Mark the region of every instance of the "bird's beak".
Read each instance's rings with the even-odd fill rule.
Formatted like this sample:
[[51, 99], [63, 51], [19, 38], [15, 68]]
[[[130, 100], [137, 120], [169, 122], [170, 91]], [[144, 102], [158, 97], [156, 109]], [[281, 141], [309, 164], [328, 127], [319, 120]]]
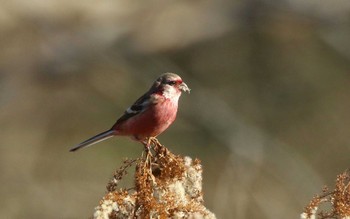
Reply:
[[188, 88], [188, 86], [183, 82], [179, 85], [179, 89], [185, 92], [191, 93], [190, 92], [190, 90], [192, 89]]

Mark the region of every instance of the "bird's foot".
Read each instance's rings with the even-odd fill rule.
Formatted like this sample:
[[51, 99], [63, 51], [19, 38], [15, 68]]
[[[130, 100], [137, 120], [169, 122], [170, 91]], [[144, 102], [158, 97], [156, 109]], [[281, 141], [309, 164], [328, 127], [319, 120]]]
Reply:
[[156, 149], [162, 146], [158, 139], [155, 137], [150, 137], [145, 140], [141, 141], [141, 142], [144, 146], [145, 147], [145, 151], [151, 153], [151, 149], [153, 149], [154, 152], [158, 150]]
[[155, 145], [160, 144], [160, 143], [156, 137], [150, 137], [146, 139], [147, 140], [142, 141], [142, 143], [145, 147], [147, 151], [148, 148], [148, 150], [150, 149], [152, 144]]
[[160, 146], [158, 145], [162, 145], [161, 144], [157, 138], [155, 137], [151, 137], [150, 140], [152, 144], [153, 142], [153, 145]]

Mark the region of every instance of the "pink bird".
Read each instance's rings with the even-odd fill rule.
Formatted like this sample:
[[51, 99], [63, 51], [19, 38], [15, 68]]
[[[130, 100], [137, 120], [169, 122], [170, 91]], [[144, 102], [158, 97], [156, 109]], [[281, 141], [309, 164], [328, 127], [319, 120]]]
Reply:
[[151, 138], [157, 136], [166, 130], [174, 121], [176, 117], [178, 106], [178, 101], [182, 91], [190, 93], [190, 89], [188, 87], [177, 74], [171, 73], [165, 73], [160, 75], [149, 90], [143, 95], [130, 107], [123, 114], [110, 129], [86, 140], [71, 149], [70, 151], [75, 151], [81, 148], [90, 146], [114, 136], [129, 136], [136, 140], [141, 142], [144, 144]]

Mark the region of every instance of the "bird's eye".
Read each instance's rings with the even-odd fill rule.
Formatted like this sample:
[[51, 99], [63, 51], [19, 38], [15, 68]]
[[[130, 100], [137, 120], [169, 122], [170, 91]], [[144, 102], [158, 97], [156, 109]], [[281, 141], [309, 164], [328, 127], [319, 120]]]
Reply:
[[169, 82], [165, 82], [170, 85], [175, 85], [176, 83], [176, 81], [167, 81]]

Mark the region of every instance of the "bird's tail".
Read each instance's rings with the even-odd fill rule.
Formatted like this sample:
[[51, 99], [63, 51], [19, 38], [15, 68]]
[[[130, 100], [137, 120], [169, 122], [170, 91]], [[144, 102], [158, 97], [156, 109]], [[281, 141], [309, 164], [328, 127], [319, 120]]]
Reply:
[[84, 147], [87, 147], [102, 141], [112, 137], [115, 135], [115, 131], [113, 130], [108, 130], [106, 131], [101, 133], [86, 140], [77, 145], [71, 149], [70, 148], [70, 152], [72, 152]]

